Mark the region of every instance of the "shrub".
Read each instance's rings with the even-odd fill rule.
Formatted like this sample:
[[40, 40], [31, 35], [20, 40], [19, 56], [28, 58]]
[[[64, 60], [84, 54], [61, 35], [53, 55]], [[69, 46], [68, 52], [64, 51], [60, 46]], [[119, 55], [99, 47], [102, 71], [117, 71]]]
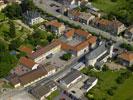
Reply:
[[69, 61], [67, 60], [71, 59], [72, 55], [71, 53], [68, 53], [64, 54], [61, 58], [61, 59], [65, 60]]

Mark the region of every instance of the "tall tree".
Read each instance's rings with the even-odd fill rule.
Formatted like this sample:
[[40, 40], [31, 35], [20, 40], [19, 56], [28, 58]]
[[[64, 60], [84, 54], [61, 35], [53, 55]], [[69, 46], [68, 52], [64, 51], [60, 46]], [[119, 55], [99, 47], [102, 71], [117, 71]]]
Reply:
[[28, 10], [35, 10], [35, 6], [33, 2], [33, 0], [23, 0], [21, 5], [23, 13], [24, 12], [26, 12]]
[[11, 5], [9, 5], [4, 8], [3, 11], [5, 14], [7, 16], [12, 19], [13, 19], [21, 17], [22, 14], [22, 10], [19, 4], [14, 3]]
[[16, 32], [15, 23], [14, 25], [13, 21], [9, 20], [9, 26], [10, 24], [9, 33], [10, 37], [12, 38], [16, 37]]

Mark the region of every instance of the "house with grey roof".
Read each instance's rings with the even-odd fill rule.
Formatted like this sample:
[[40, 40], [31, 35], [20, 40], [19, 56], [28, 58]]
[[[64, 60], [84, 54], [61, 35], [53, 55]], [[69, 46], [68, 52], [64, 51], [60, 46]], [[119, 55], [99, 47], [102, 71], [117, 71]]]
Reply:
[[36, 98], [40, 100], [43, 100], [50, 95], [50, 94], [56, 90], [57, 90], [57, 84], [56, 86], [55, 82], [51, 81], [47, 82], [46, 84], [42, 84], [35, 87], [31, 89], [30, 93]]
[[89, 77], [84, 83], [84, 84], [82, 88], [85, 92], [87, 92], [97, 84], [98, 80], [96, 77]]
[[61, 85], [62, 85], [68, 88], [69, 87], [73, 84], [77, 82], [78, 80], [82, 78], [82, 74], [78, 71], [77, 70], [73, 70], [70, 72], [65, 76], [61, 79], [60, 80]]
[[128, 26], [130, 27], [126, 30], [124, 35], [125, 37], [126, 38], [132, 41], [133, 41], [133, 25], [130, 25], [132, 26]]
[[97, 63], [103, 62], [102, 63], [106, 62], [109, 57], [112, 57], [113, 47], [113, 45], [109, 43], [103, 42], [100, 44], [99, 45], [96, 49], [95, 49], [89, 53], [85, 56], [85, 61], [87, 66], [95, 66], [96, 64], [99, 65]]
[[91, 21], [95, 18], [95, 16], [89, 13], [84, 12], [80, 12], [82, 13], [79, 15], [79, 21], [84, 24], [88, 25], [90, 22]]
[[28, 25], [32, 25], [30, 26], [43, 22], [44, 21], [39, 12], [35, 11], [28, 11], [24, 13], [23, 16], [26, 24], [27, 23]]

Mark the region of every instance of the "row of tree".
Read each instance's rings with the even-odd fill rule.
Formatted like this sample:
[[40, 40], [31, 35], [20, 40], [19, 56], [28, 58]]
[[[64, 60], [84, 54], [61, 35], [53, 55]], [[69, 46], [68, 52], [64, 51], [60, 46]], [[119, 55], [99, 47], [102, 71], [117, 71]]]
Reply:
[[16, 3], [14, 3], [11, 5], [6, 6], [5, 9], [2, 10], [3, 13], [5, 13], [5, 15], [11, 19], [22, 18], [22, 14], [28, 10], [35, 10], [36, 8], [34, 5], [33, 1], [31, 0], [23, 0], [21, 4], [22, 5], [20, 5]]

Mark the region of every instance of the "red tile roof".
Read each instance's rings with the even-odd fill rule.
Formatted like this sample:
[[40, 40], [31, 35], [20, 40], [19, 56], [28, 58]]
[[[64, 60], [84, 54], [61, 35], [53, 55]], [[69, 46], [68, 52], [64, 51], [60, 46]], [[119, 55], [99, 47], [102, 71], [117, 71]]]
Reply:
[[96, 36], [92, 36], [87, 39], [87, 40], [90, 45], [94, 43], [96, 43], [97, 39], [97, 37]]
[[48, 26], [50, 25], [58, 28], [59, 27], [60, 27], [65, 24], [58, 22], [57, 20], [53, 20], [45, 24]]
[[124, 60], [129, 61], [133, 61], [133, 53], [126, 52], [122, 52], [124, 53], [121, 53], [118, 57]]
[[24, 52], [28, 54], [32, 53], [33, 50], [30, 48], [26, 46], [20, 46], [19, 49], [21, 52]]
[[71, 29], [65, 33], [65, 36], [68, 38], [72, 37], [74, 35], [75, 29]]
[[62, 44], [57, 40], [54, 40], [54, 41], [45, 47], [42, 48], [36, 51], [29, 55], [28, 56], [32, 59], [34, 59], [42, 55], [43, 54], [44, 54], [54, 48]]
[[86, 41], [84, 41], [74, 47], [75, 52], [76, 51], [79, 51], [88, 46], [89, 46], [88, 42]]
[[32, 69], [32, 68], [36, 63], [32, 60], [25, 57], [21, 57], [19, 61], [19, 63], [31, 69]]
[[39, 68], [39, 69], [34, 70], [19, 77], [19, 79], [22, 85], [25, 85], [43, 76], [47, 75], [47, 71], [43, 68]]
[[80, 29], [76, 29], [75, 32], [77, 34], [83, 36], [87, 38], [92, 35], [90, 33]]

